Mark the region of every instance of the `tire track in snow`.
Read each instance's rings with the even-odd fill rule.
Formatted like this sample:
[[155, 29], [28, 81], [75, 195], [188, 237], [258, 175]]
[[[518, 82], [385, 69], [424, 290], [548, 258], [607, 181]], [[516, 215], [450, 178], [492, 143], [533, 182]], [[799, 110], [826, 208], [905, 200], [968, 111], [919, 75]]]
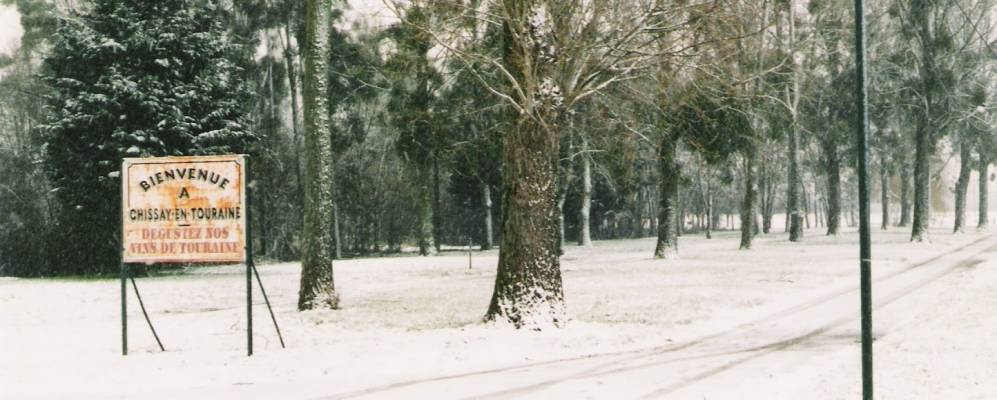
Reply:
[[[641, 398], [646, 399], [659, 398], [685, 387], [731, 369], [747, 362], [806, 342], [848, 323], [853, 323], [859, 319], [854, 316], [838, 318], [816, 329], [792, 338], [771, 343], [759, 347], [746, 349], [732, 353], [755, 353], [726, 363], [698, 374], [693, 377], [651, 392]], [[875, 305], [872, 310], [879, 310], [908, 295], [928, 285], [933, 283], [955, 271], [960, 269], [972, 267], [984, 261], [976, 257], [983, 254], [997, 251], [997, 244], [962, 260], [956, 264], [893, 292], [878, 301], [874, 301]], [[873, 340], [877, 340], [882, 336], [875, 336]]]
[[[745, 353], [753, 353], [708, 370], [687, 379], [658, 390], [648, 395], [654, 397], [662, 396], [765, 355], [797, 345], [822, 335], [828, 331], [855, 319], [850, 317], [840, 318], [801, 335], [759, 346], [723, 352], [718, 352], [643, 363], [634, 366], [620, 367], [620, 363], [634, 362], [684, 350], [713, 342], [718, 339], [740, 333], [747, 329], [773, 323], [827, 303], [858, 290], [859, 285], [850, 285], [787, 308], [715, 333], [698, 337], [684, 343], [641, 349], [587, 355], [435, 377], [405, 381], [328, 396], [317, 397], [316, 399], [349, 399], [384, 393], [419, 385], [527, 370], [541, 367], [602, 359], [612, 359], [580, 371], [564, 376], [510, 389], [471, 397], [476, 399], [487, 398], [502, 398], [522, 396], [566, 381], [599, 377], [640, 369], [680, 362]], [[920, 268], [977, 245], [993, 237], [988, 235], [930, 257], [873, 279], [874, 283], [879, 284], [896, 279]], [[948, 274], [982, 253], [997, 250], [997, 246], [989, 246], [984, 250], [976, 253], [944, 271], [916, 284], [912, 290], [922, 287]], [[893, 294], [886, 302], [873, 308], [878, 309], [908, 294], [902, 292]]]
[[[610, 361], [574, 374], [507, 390], [469, 397], [474, 399], [513, 398], [526, 395], [550, 386], [568, 381], [596, 378], [643, 369], [657, 367], [681, 362], [744, 354], [748, 355], [724, 363], [645, 395], [641, 398], [659, 398], [685, 387], [769, 354], [788, 349], [816, 338], [857, 319], [853, 315], [834, 319], [802, 334], [785, 339], [746, 348], [644, 362], [635, 365], [619, 366], [619, 364], [649, 359], [707, 343], [709, 339], [701, 339], [668, 349], [636, 355], [632, 357]], [[981, 262], [977, 257], [982, 254], [997, 251], [997, 245], [991, 245], [983, 250], [975, 253], [951, 266], [905, 286], [877, 299], [874, 310], [878, 310], [945, 276], [958, 269], [971, 267]], [[909, 271], [940, 259], [940, 256], [934, 256], [927, 262], [916, 263], [901, 271]], [[709, 336], [710, 340], [730, 334], [743, 332], [726, 331], [720, 334]], [[952, 251], [957, 252], [978, 243], [983, 240], [978, 240], [958, 248]], [[900, 275], [899, 273], [891, 273], [882, 280]], [[744, 325], [760, 325], [765, 322], [753, 322]], [[769, 322], [776, 322], [779, 317]], [[952, 253], [948, 252], [942, 256]]]

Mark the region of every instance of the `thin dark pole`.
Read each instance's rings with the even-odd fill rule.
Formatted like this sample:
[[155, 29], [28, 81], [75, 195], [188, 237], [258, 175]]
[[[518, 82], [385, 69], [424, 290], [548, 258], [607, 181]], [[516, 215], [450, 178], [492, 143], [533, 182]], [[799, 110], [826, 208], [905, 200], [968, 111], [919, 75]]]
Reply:
[[253, 259], [252, 232], [252, 210], [251, 169], [249, 165], [249, 158], [247, 155], [244, 159], [245, 173], [246, 207], [245, 249], [246, 267], [246, 290], [247, 312], [247, 356], [252, 356], [253, 352], [253, 334], [252, 330], [253, 326], [252, 301], [252, 282], [254, 263]]
[[858, 129], [858, 148], [859, 214], [861, 296], [862, 365], [863, 399], [869, 400], [873, 399], [873, 371], [871, 273], [871, 257], [868, 173], [868, 143], [869, 139], [866, 73], [866, 38], [863, 0], [855, 0], [855, 38], [857, 85], [856, 90], [859, 114]]
[[154, 328], [148, 315], [143, 301], [141, 297], [135, 281], [133, 276], [129, 276], [135, 293], [139, 303], [140, 308], [147, 323], [160, 349], [165, 352], [165, 349], [157, 333]]
[[126, 279], [127, 273], [127, 264], [121, 261], [119, 275], [120, 279], [121, 319], [121, 332], [122, 354], [125, 357], [128, 353], [128, 344], [127, 335], [128, 331], [127, 324], [127, 283]]
[[[124, 240], [125, 236], [124, 227], [124, 214], [125, 204], [124, 196], [120, 199], [119, 222], [119, 272], [120, 286], [121, 328], [122, 356], [126, 356], [128, 352], [127, 333], [127, 288], [126, 277], [128, 272], [126, 264], [123, 259], [124, 251]], [[124, 188], [126, 177], [124, 163], [118, 175], [122, 181], [122, 187]]]
[[269, 312], [275, 328], [282, 348], [285, 348], [285, 344], [278, 324], [273, 311], [267, 295], [257, 269], [254, 264], [251, 264], [253, 271]]

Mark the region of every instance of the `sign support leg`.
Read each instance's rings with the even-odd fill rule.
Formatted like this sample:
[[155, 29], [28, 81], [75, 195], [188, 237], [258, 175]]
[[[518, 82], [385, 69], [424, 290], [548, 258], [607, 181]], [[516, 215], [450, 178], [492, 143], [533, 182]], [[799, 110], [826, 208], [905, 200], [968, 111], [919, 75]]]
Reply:
[[273, 311], [267, 295], [264, 288], [263, 284], [255, 264], [251, 264], [257, 283], [259, 286], [275, 328], [280, 343], [282, 348], [286, 348], [281, 332]]
[[147, 323], [160, 349], [165, 352], [165, 349], [157, 333], [152, 324], [147, 312], [133, 276], [128, 277], [131, 281], [132, 285], [140, 306], [140, 308]]

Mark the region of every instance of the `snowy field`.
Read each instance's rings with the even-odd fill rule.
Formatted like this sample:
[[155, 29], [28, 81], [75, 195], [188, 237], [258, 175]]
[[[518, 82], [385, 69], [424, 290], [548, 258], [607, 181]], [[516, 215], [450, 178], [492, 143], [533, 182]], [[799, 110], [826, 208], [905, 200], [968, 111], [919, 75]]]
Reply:
[[[299, 267], [295, 262], [259, 266], [289, 348], [281, 349], [258, 291], [254, 316], [256, 355], [245, 357], [245, 270], [238, 266], [196, 268], [185, 274], [138, 279], [138, 285], [167, 352], [158, 351], [129, 286], [130, 356], [120, 357], [118, 280], [0, 279], [0, 399], [72, 398], [215, 399], [520, 398], [831, 399], [860, 397], [857, 236], [853, 231], [831, 239], [814, 230], [808, 231], [804, 244], [790, 244], [782, 232], [758, 237], [752, 251], [739, 251], [737, 232], [721, 232], [712, 240], [687, 235], [680, 239], [681, 261], [665, 262], [651, 259], [653, 239], [596, 242], [595, 248], [568, 246], [562, 259], [566, 297], [572, 320], [566, 329], [540, 332], [518, 331], [479, 323], [490, 298], [498, 252], [474, 252], [472, 270], [465, 252], [422, 258], [413, 256], [336, 261], [336, 285], [342, 296], [341, 311], [295, 312]], [[930, 245], [908, 243], [908, 230], [874, 231], [874, 267], [876, 397], [882, 399], [988, 399], [997, 394], [997, 237], [976, 233], [954, 235], [939, 227]]]

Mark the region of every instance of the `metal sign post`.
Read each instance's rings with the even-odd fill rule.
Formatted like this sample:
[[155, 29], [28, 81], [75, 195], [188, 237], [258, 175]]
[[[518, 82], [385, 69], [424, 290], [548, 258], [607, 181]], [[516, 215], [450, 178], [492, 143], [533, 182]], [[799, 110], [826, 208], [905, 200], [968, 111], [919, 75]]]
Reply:
[[859, 202], [860, 213], [859, 224], [860, 246], [860, 275], [862, 363], [862, 377], [863, 399], [871, 400], [873, 396], [872, 323], [870, 221], [869, 204], [868, 169], [868, 143], [869, 139], [866, 73], [866, 47], [864, 9], [863, 0], [855, 0], [855, 44], [857, 81], [856, 92], [858, 111], [858, 130], [857, 134], [858, 156]]
[[[247, 190], [246, 197], [246, 206], [247, 222], [245, 226], [246, 231], [245, 250], [246, 280], [247, 320], [247, 356], [252, 356], [253, 352], [253, 337], [252, 328], [253, 324], [252, 301], [252, 271], [254, 267], [253, 262], [252, 233], [251, 215], [252, 209], [251, 204], [252, 198], [251, 193]], [[246, 181], [251, 182], [251, 170], [247, 162], [245, 165], [245, 177]], [[251, 190], [250, 185], [246, 185], [247, 189]]]
[[122, 355], [127, 355], [127, 280], [131, 280], [142, 312], [161, 350], [165, 351], [146, 311], [136, 284], [129, 270], [129, 263], [222, 263], [241, 262], [246, 264], [247, 355], [253, 355], [252, 289], [254, 273], [259, 284], [282, 345], [283, 339], [254, 263], [252, 242], [250, 169], [248, 155], [218, 155], [191, 157], [130, 158], [123, 159], [120, 177], [122, 181], [121, 234], [121, 301]]
[[127, 335], [128, 331], [127, 324], [127, 297], [126, 266], [125, 262], [121, 262], [119, 275], [120, 279], [121, 321], [121, 329], [122, 351], [123, 356], [127, 355], [128, 351], [128, 346]]

